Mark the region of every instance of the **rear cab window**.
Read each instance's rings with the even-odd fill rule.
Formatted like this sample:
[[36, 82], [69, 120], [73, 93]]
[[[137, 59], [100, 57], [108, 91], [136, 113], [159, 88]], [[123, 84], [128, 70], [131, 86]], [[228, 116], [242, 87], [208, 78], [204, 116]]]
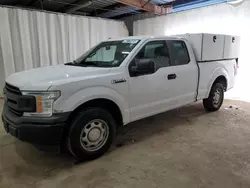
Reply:
[[189, 63], [190, 61], [190, 59], [187, 47], [184, 41], [178, 40], [168, 40], [167, 42], [168, 48], [170, 52], [171, 65], [174, 66], [185, 65]]

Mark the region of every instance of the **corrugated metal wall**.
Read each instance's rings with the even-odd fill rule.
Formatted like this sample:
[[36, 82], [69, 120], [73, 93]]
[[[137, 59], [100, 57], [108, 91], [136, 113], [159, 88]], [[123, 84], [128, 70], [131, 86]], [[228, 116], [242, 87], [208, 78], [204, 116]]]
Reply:
[[42, 66], [54, 65], [71, 61], [80, 55], [88, 49], [99, 42], [107, 39], [111, 37], [127, 36], [128, 32], [124, 22], [80, 16], [74, 16], [65, 14], [49, 13], [44, 12], [0, 7], [0, 84], [0, 88], [2, 88], [4, 83], [4, 72], [6, 77], [7, 76], [15, 72]]

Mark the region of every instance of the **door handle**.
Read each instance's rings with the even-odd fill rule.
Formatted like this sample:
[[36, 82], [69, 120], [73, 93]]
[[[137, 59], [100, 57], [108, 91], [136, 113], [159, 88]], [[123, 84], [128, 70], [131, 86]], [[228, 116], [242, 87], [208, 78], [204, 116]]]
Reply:
[[168, 80], [176, 79], [177, 75], [176, 77], [176, 74], [169, 74], [168, 76]]

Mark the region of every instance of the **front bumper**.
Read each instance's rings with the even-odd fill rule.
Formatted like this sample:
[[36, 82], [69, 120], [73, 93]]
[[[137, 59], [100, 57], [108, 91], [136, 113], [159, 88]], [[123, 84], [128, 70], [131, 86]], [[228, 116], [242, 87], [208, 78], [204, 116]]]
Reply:
[[69, 112], [65, 113], [57, 113], [50, 117], [28, 117], [18, 116], [14, 114], [9, 110], [5, 102], [2, 117], [3, 122], [6, 132], [19, 139], [20, 140], [29, 142], [33, 144], [44, 145], [56, 145], [61, 143], [65, 126], [70, 113]]

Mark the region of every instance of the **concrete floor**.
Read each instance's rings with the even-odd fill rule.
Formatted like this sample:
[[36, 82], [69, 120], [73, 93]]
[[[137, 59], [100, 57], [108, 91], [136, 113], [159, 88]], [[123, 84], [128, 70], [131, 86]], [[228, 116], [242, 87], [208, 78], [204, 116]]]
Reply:
[[[250, 103], [229, 100], [224, 103], [223, 107], [219, 112], [211, 113], [206, 113], [200, 103], [185, 107], [165, 113], [133, 123], [126, 127], [118, 136], [116, 143], [119, 147], [114, 147], [111, 151], [101, 158], [94, 161], [77, 164], [71, 156], [40, 152], [31, 145], [17, 140], [4, 132], [1, 123], [0, 128], [0, 187], [22, 187], [26, 188], [30, 187], [61, 188], [72, 187], [76, 188], [85, 187], [111, 187], [120, 188], [133, 187], [154, 188], [152, 187], [175, 188], [185, 187], [196, 188], [209, 188], [213, 187], [220, 188], [225, 187], [227, 188], [250, 187]], [[227, 108], [231, 105], [236, 105], [231, 108]], [[0, 104], [2, 107], [2, 100]]]

